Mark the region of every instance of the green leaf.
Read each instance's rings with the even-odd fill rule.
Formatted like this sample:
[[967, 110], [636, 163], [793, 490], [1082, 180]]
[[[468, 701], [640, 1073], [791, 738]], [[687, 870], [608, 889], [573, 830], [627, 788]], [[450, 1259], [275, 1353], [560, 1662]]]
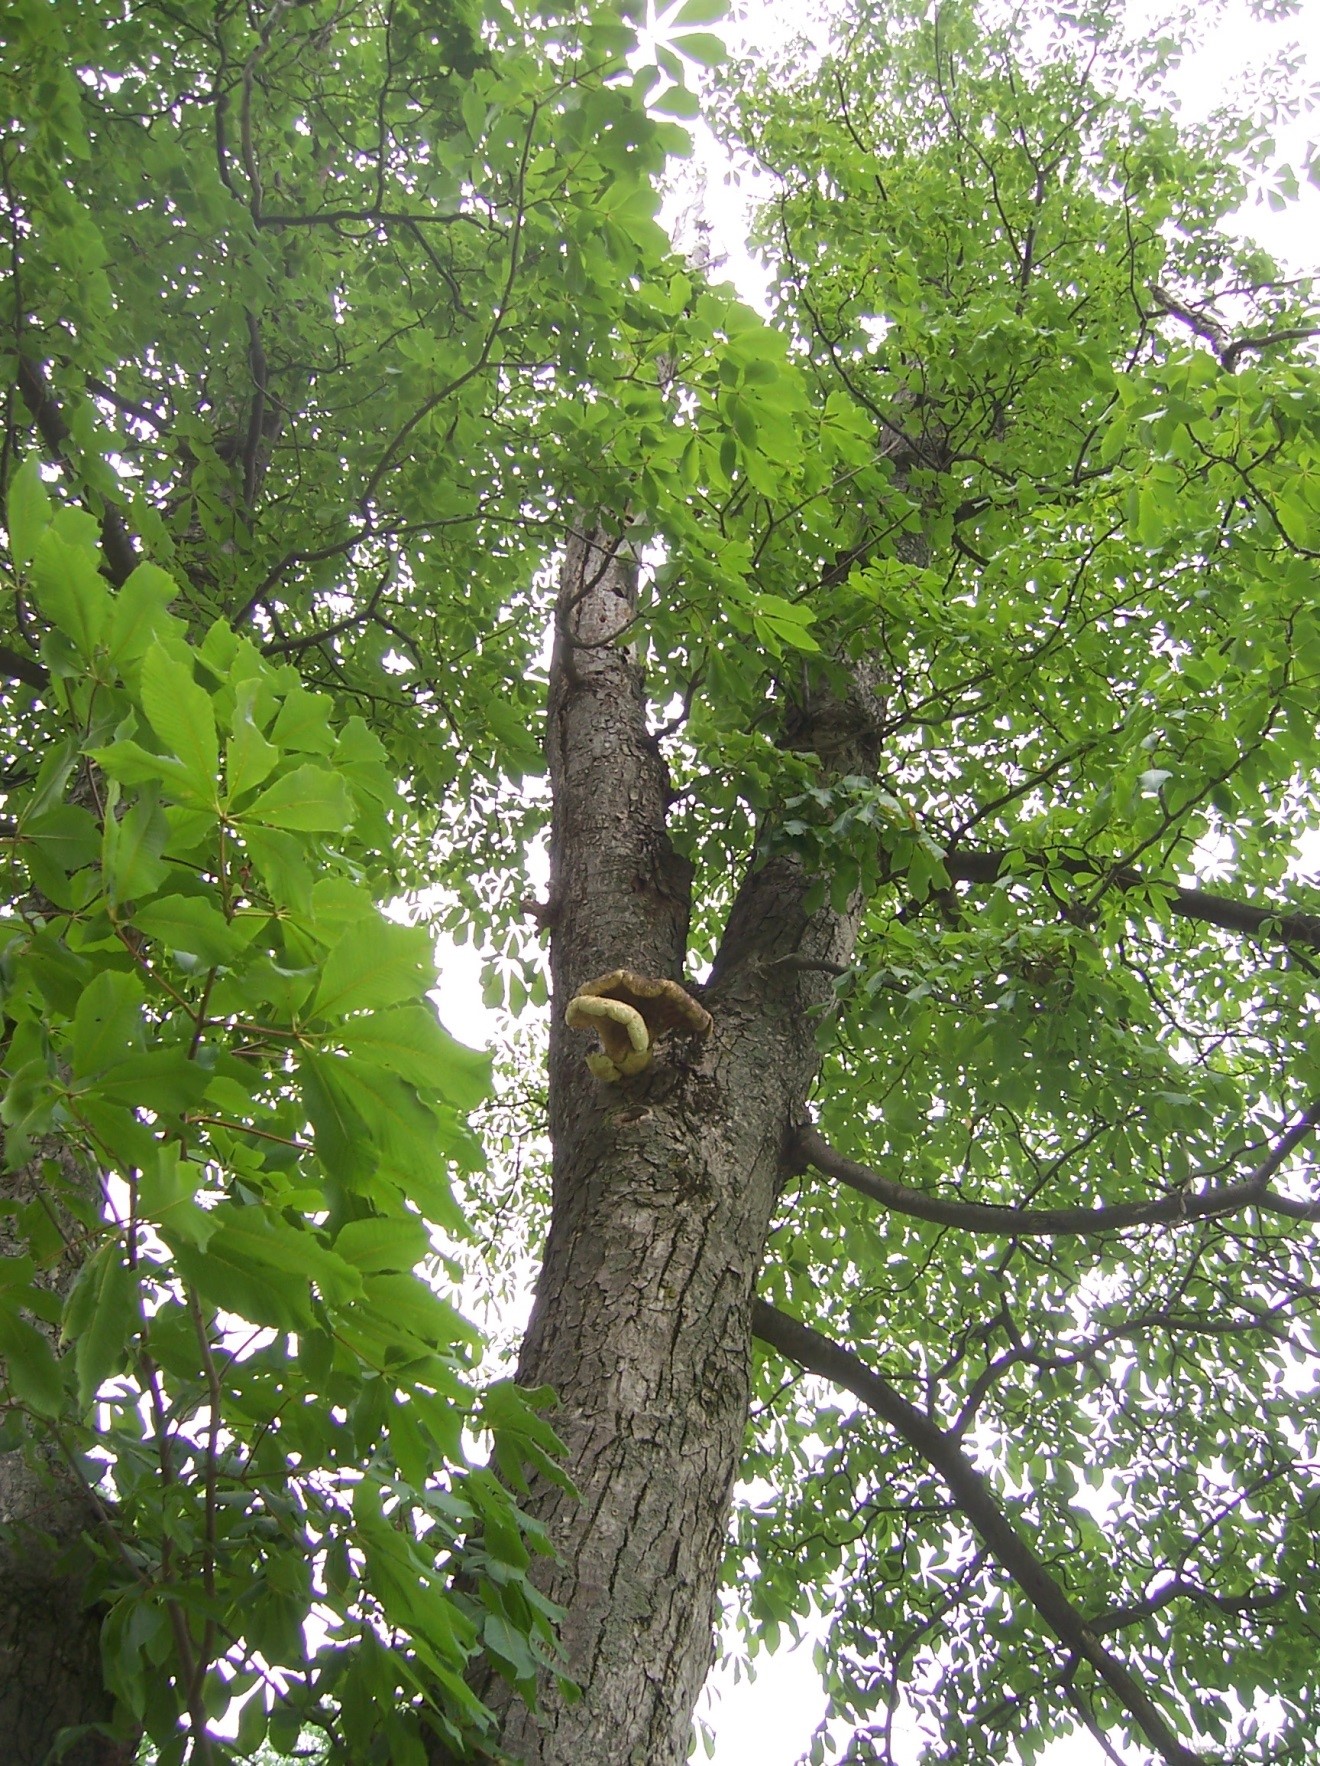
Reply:
[[327, 755], [333, 752], [335, 740], [331, 725], [332, 702], [323, 694], [309, 692], [301, 687], [294, 687], [287, 694], [270, 734], [271, 741], [282, 751], [308, 752]]
[[0, 1363], [9, 1386], [16, 1399], [40, 1415], [54, 1417], [63, 1409], [65, 1390], [61, 1369], [45, 1336], [31, 1324], [6, 1307], [0, 1305]]
[[340, 832], [351, 825], [354, 813], [352, 799], [343, 780], [327, 769], [313, 764], [306, 764], [277, 780], [250, 805], [237, 820], [258, 822], [285, 829], [309, 832]]
[[250, 1257], [245, 1241], [214, 1240], [204, 1248], [171, 1234], [170, 1242], [179, 1273], [204, 1303], [257, 1324], [284, 1331], [304, 1331], [313, 1325], [314, 1317], [306, 1278], [290, 1270], [283, 1279], [268, 1260]]
[[752, 595], [749, 603], [752, 611], [754, 624], [774, 644], [782, 644], [809, 653], [818, 653], [821, 647], [808, 629], [815, 619], [814, 611], [803, 604], [791, 602], [783, 598], [759, 592]]
[[112, 1374], [122, 1370], [126, 1345], [140, 1323], [137, 1278], [115, 1245], [112, 1254], [100, 1266], [94, 1306], [85, 1328], [77, 1336], [73, 1346], [79, 1407], [85, 1410], [104, 1381]]
[[479, 92], [470, 84], [463, 91], [460, 102], [461, 114], [470, 139], [473, 144], [479, 142], [485, 131], [487, 116], [487, 105]]
[[723, 40], [715, 34], [696, 32], [674, 36], [671, 41], [680, 54], [704, 66], [714, 68], [727, 59], [728, 50]]
[[90, 1075], [122, 1059], [129, 1050], [141, 1045], [144, 1029], [142, 1011], [146, 996], [136, 975], [106, 970], [97, 975], [79, 1000], [72, 1027], [71, 1052], [73, 1071], [79, 1075]]
[[121, 669], [142, 657], [155, 638], [172, 623], [164, 612], [178, 593], [178, 586], [166, 572], [150, 562], [143, 562], [134, 569], [115, 598], [107, 644], [109, 660]]
[[653, 99], [650, 106], [651, 110], [685, 119], [691, 119], [700, 115], [700, 103], [698, 97], [683, 85], [675, 84], [670, 87], [657, 99]]
[[483, 1624], [483, 1640], [489, 1649], [512, 1668], [516, 1680], [521, 1682], [534, 1681], [540, 1667], [538, 1660], [531, 1650], [525, 1635], [517, 1631], [500, 1614], [488, 1613]]
[[396, 1322], [398, 1327], [426, 1346], [445, 1349], [455, 1345], [468, 1345], [480, 1340], [473, 1328], [449, 1303], [433, 1292], [425, 1282], [409, 1274], [372, 1273], [363, 1278], [366, 1302], [381, 1320]]
[[154, 1221], [172, 1245], [181, 1239], [204, 1250], [219, 1224], [215, 1210], [201, 1208], [194, 1198], [203, 1178], [200, 1166], [181, 1158], [178, 1142], [159, 1142], [157, 1158], [143, 1166], [138, 1185], [138, 1208], [142, 1217]]
[[207, 965], [232, 962], [248, 944], [256, 923], [253, 918], [233, 924], [209, 901], [201, 897], [170, 894], [140, 906], [133, 912], [133, 922], [145, 933], [171, 950], [191, 953]]
[[226, 784], [231, 802], [263, 781], [278, 764], [279, 750], [261, 734], [249, 709], [245, 707], [236, 715], [232, 736], [226, 752]]
[[423, 1172], [438, 1161], [442, 1150], [434, 1114], [419, 1100], [414, 1090], [391, 1074], [357, 1059], [334, 1062], [335, 1080], [370, 1132], [379, 1154], [402, 1180], [407, 1181], [413, 1172]]
[[355, 1187], [371, 1168], [371, 1134], [366, 1124], [337, 1082], [336, 1070], [343, 1064], [305, 1052], [299, 1064], [298, 1076], [304, 1104], [312, 1127], [318, 1156], [329, 1175]]
[[153, 1047], [106, 1067], [96, 1077], [95, 1092], [102, 1099], [151, 1110], [159, 1115], [178, 1115], [199, 1104], [206, 1093], [209, 1077], [205, 1069], [190, 1059], [183, 1047]]
[[387, 1271], [410, 1272], [431, 1250], [429, 1236], [421, 1219], [410, 1215], [396, 1218], [374, 1217], [349, 1222], [341, 1228], [334, 1241], [334, 1249], [358, 1269], [374, 1272]]
[[304, 1276], [316, 1283], [326, 1301], [339, 1306], [363, 1294], [363, 1279], [354, 1266], [338, 1253], [323, 1245], [311, 1228], [276, 1219], [260, 1208], [236, 1208], [225, 1204], [216, 1210], [218, 1228], [209, 1248], [209, 1254], [228, 1258], [231, 1262], [266, 1269], [275, 1277], [286, 1275]]
[[142, 705], [155, 733], [170, 754], [177, 758], [201, 800], [213, 804], [216, 800], [216, 781], [219, 759], [214, 713], [209, 695], [197, 684], [191, 669], [173, 659], [158, 642], [144, 656], [141, 678]]
[[91, 660], [108, 624], [112, 606], [110, 593], [98, 570], [96, 553], [90, 548], [68, 542], [52, 524], [39, 538], [32, 569], [33, 596], [41, 612], [59, 632], [69, 639], [83, 658]]
[[314, 1017], [341, 1017], [351, 1012], [388, 1005], [423, 994], [435, 981], [435, 966], [430, 936], [424, 929], [397, 925], [376, 915], [344, 935], [330, 952], [312, 1010]]
[[348, 1022], [338, 1037], [347, 1052], [359, 1055], [374, 1063], [389, 1068], [424, 1092], [436, 1092], [461, 1111], [475, 1109], [490, 1092], [491, 1057], [458, 1043], [440, 1025], [431, 1009], [421, 1004], [402, 1006]]
[[305, 915], [311, 910], [313, 879], [305, 844], [284, 831], [262, 828], [246, 823], [242, 830], [243, 843], [262, 876], [275, 904]]
[[672, 30], [685, 26], [695, 26], [713, 24], [726, 17], [729, 11], [728, 0], [685, 0], [683, 4], [676, 13], [664, 20], [667, 29]]
[[103, 861], [111, 898], [120, 903], [151, 895], [169, 875], [169, 867], [161, 857], [169, 832], [169, 825], [154, 790], [146, 790], [128, 809], [122, 818], [107, 816], [103, 832]]
[[72, 804], [60, 804], [39, 815], [24, 820], [21, 826], [21, 839], [68, 872], [95, 862], [101, 847], [101, 832], [95, 820], [87, 810]]
[[214, 786], [201, 787], [184, 764], [172, 756], [153, 754], [132, 739], [123, 739], [101, 748], [89, 749], [88, 754], [110, 778], [123, 785], [157, 784], [165, 786], [171, 796], [185, 802], [210, 806], [214, 804]]
[[50, 501], [41, 478], [39, 462], [35, 455], [29, 455], [12, 477], [7, 498], [6, 515], [11, 560], [18, 571], [25, 571], [34, 557], [41, 538], [51, 519]]

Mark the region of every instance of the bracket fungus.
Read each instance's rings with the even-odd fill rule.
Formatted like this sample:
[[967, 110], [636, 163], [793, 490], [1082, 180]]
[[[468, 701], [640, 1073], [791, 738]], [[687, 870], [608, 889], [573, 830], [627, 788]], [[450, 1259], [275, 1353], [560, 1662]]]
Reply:
[[584, 985], [569, 1003], [564, 1017], [569, 1028], [594, 1030], [600, 1041], [600, 1050], [587, 1055], [587, 1065], [597, 1078], [609, 1082], [638, 1073], [649, 1064], [655, 1043], [664, 1035], [679, 1034], [705, 1039], [713, 1029], [711, 1016], [678, 982], [651, 978], [621, 968]]

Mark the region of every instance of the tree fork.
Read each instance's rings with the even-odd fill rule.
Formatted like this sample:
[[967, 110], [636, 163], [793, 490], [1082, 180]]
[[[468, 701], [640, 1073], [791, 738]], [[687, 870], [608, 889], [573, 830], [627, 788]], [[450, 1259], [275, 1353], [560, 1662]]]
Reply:
[[[541, 1584], [567, 1612], [560, 1632], [568, 1670], [584, 1693], [570, 1704], [547, 1677], [535, 1715], [503, 1688], [484, 1689], [503, 1713], [503, 1748], [519, 1761], [677, 1766], [689, 1753], [692, 1711], [713, 1657], [713, 1624], [727, 1513], [749, 1408], [753, 1293], [775, 1200], [792, 1163], [793, 1125], [818, 1068], [814, 1028], [831, 997], [829, 971], [852, 950], [857, 914], [805, 908], [809, 877], [792, 858], [754, 864], [739, 894], [703, 1000], [715, 1019], [709, 1043], [666, 1048], [642, 1075], [607, 1086], [586, 1071], [584, 1039], [565, 1028], [564, 1008], [583, 983], [617, 966], [680, 979], [686, 943], [691, 873], [666, 836], [667, 768], [647, 725], [642, 673], [626, 643], [636, 606], [636, 567], [622, 546], [597, 528], [572, 534], [563, 565], [549, 697], [548, 762], [554, 797], [550, 884], [557, 911], [551, 946], [550, 1118], [554, 1148], [554, 1210], [534, 1308], [518, 1368], [520, 1384], [554, 1386], [561, 1403], [555, 1418], [579, 1497], [537, 1480], [526, 1507], [547, 1525], [558, 1555]], [[811, 959], [804, 967], [777, 961], [790, 954]]]

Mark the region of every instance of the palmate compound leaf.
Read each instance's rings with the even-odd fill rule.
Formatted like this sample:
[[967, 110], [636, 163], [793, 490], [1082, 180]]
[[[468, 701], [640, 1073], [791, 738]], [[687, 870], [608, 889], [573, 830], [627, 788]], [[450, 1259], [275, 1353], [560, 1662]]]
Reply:
[[[1185, 326], [1150, 316], [1168, 253], [1175, 294], [1239, 270], [1201, 218], [1218, 212], [1234, 177], [1174, 152], [1171, 128], [1105, 104], [1086, 58], [1052, 35], [1042, 79], [979, 61], [969, 8], [869, 8], [847, 56], [751, 76], [721, 98], [723, 116], [746, 101], [782, 198], [766, 231], [794, 259], [776, 335], [854, 417], [815, 453], [759, 361], [730, 360], [736, 405], [706, 377], [717, 348], [699, 274], [669, 312], [674, 337], [649, 336], [646, 200], [632, 200], [620, 167], [654, 170], [657, 134], [623, 87], [583, 90], [568, 73], [578, 20], [550, 20], [544, 80], [521, 40], [515, 67], [484, 26], [479, 71], [418, 31], [401, 62], [365, 10], [324, 36], [320, 8], [222, 9], [201, 34], [177, 7], [12, 7], [21, 48], [59, 62], [43, 80], [17, 69], [5, 83], [24, 151], [6, 169], [25, 226], [7, 241], [34, 324], [59, 349], [48, 382], [73, 405], [79, 459], [48, 462], [62, 499], [132, 487], [137, 538], [179, 561], [189, 620], [200, 630], [219, 606], [336, 698], [262, 676], [281, 708], [258, 725], [285, 770], [334, 753], [336, 708], [356, 699], [409, 769], [394, 833], [415, 877], [419, 853], [489, 913], [483, 871], [506, 873], [539, 809], [505, 819], [482, 700], [513, 687], [528, 752], [544, 592], [528, 590], [572, 497], [589, 508], [639, 507], [675, 566], [639, 635], [666, 702], [690, 707], [696, 777], [682, 813], [702, 874], [692, 905], [705, 957], [717, 936], [729, 885], [799, 761], [776, 748], [779, 689], [804, 676], [783, 626], [728, 630], [748, 588], [812, 606], [812, 635], [833, 662], [877, 656], [885, 672], [886, 771], [915, 816], [1004, 845], [1083, 846], [1099, 864], [1095, 891], [1056, 871], [1046, 888], [932, 889], [895, 852], [854, 975], [810, 1025], [832, 1056], [817, 1098], [855, 1150], [937, 1193], [1092, 1198], [1160, 1189], [1177, 1157], [1219, 1157], [1259, 1095], [1300, 1107], [1310, 1086], [1273, 1050], [1224, 1044], [1235, 1016], [1255, 1037], [1264, 995], [1312, 986], [1292, 956], [1240, 976], [1222, 947], [1219, 1020], [1199, 1012], [1193, 965], [1152, 939], [1139, 903], [1122, 936], [1107, 936], [1096, 969], [1120, 997], [1104, 1001], [1083, 955], [1103, 933], [1112, 862], [1164, 854], [1175, 868], [1215, 831], [1129, 786], [1131, 751], [1149, 733], [1175, 752], [1188, 791], [1219, 776], [1247, 807], [1231, 830], [1244, 882], [1272, 896], [1302, 786], [1254, 802], [1267, 732], [1241, 658], [1257, 648], [1256, 681], [1310, 709], [1314, 671], [1299, 651], [1314, 560], [1294, 559], [1310, 580], [1283, 600], [1277, 552], [1243, 571], [1272, 510], [1295, 520], [1271, 460], [1293, 451], [1288, 387], [1200, 351], [1225, 419], [1209, 450], [1188, 446], [1169, 385], [1123, 405], [1126, 434], [1097, 460], [1115, 386], [1175, 358]], [[1160, 1274], [1208, 1313], [1220, 1381], [1190, 1393], [1199, 1418], [1241, 1385], [1232, 1361], [1258, 1321], [1223, 1317], [1259, 1242], [1188, 1288], [1174, 1280], [1177, 1247], [1201, 1242], [1181, 1225], [1087, 1272], [1066, 1243], [992, 1247], [842, 1204], [825, 1182], [786, 1188], [784, 1261], [765, 1278], [840, 1332], [876, 1332], [867, 1349], [950, 1424], [984, 1406], [966, 1429], [1016, 1497], [1029, 1464], [1046, 1476], [1019, 1509], [1095, 1615], [1142, 1607], [1152, 1546], [1182, 1564], [1235, 1526], [1232, 1513], [1186, 1542], [1198, 1458], [1162, 1437], [1156, 1394], [1205, 1339], [1171, 1320]], [[205, 1106], [170, 1125], [210, 1184], [198, 1206], [260, 1208], [330, 1244], [337, 1228], [403, 1207], [407, 1170], [382, 1172], [359, 1096], [342, 1173], [310, 1144], [299, 1075], [307, 1040], [340, 1065], [335, 1010], [309, 1025], [302, 992], [271, 971], [317, 973], [351, 929], [314, 912], [314, 883], [341, 868], [373, 880], [394, 858], [360, 826], [323, 842], [286, 828], [219, 843], [216, 818], [172, 819], [165, 850], [222, 911], [268, 910], [260, 943], [214, 984], [100, 912], [94, 874], [64, 878], [58, 936], [78, 942], [66, 969], [7, 997], [21, 1015], [16, 1050], [46, 1071], [80, 963], [138, 968], [151, 979], [145, 1026], [217, 1065]], [[945, 1491], [913, 1475], [892, 1435], [808, 1482], [840, 1431], [811, 1410], [802, 1382], [769, 1374], [761, 1451], [801, 1498], [735, 1570], [774, 1637], [806, 1599], [855, 1596], [856, 1648], [835, 1677], [836, 1702], [921, 1694], [948, 1667], [946, 1753], [1004, 1757], [997, 1721], [1030, 1724], [1023, 1752], [1089, 1690], [1085, 1657], [1057, 1653], [1014, 1598], [977, 1582], [962, 1610], [1009, 1621], [959, 1629]], [[383, 1362], [392, 1288], [363, 1326], [359, 1356], [310, 1280], [286, 1283], [297, 1326], [234, 1339], [234, 1315], [287, 1297], [260, 1261], [211, 1265], [226, 1424], [242, 1473], [221, 1476], [220, 1563], [208, 1560], [196, 1468], [206, 1460], [198, 1322], [167, 1302], [147, 1322], [172, 1421], [195, 1455], [167, 1538], [181, 1590], [213, 1570], [227, 1623], [269, 1657], [301, 1657], [309, 1566], [323, 1538], [349, 1584], [362, 1560], [342, 1519], [345, 1486], [387, 1439], [411, 1363]], [[1204, 1432], [1201, 1489], [1218, 1484], [1243, 1515], [1230, 1571], [1214, 1591], [1232, 1603], [1252, 1586], [1256, 1556], [1303, 1594], [1316, 1578], [1294, 1528], [1273, 1531], [1270, 1500], [1288, 1481], [1298, 1441], [1260, 1436], [1259, 1380], [1217, 1444]], [[357, 1647], [317, 1709], [348, 1759], [414, 1760], [384, 1723], [425, 1693], [377, 1614], [335, 1610]], [[106, 1656], [131, 1676], [158, 1739], [182, 1751], [167, 1611], [156, 1587], [124, 1599]], [[1208, 1030], [1189, 1088], [1231, 1097], [1200, 1132], [1184, 1107], [1141, 1160], [1139, 1127], [1162, 1114], [1159, 1052], [1134, 965], [1161, 986], [1175, 1024]], [[342, 225], [328, 217], [380, 208], [379, 178], [406, 162], [469, 200], [478, 226]], [[1144, 527], [1155, 551], [1206, 536], [1167, 573], [1121, 523], [1134, 456], [1149, 446], [1186, 466], [1176, 515]], [[1070, 1482], [1038, 1448], [1067, 1440], [1123, 1480], [1101, 1553], [1068, 1521]], [[1161, 1691], [1185, 1640], [1232, 1617], [1210, 1601], [1175, 1602], [1117, 1642]], [[218, 92], [243, 64], [268, 226], [254, 232], [250, 170], [181, 91]], [[1139, 1262], [1138, 1316], [1155, 1308], [1162, 1351], [1120, 1336], [1070, 1341], [1088, 1301]], [[160, 1486], [134, 1466], [154, 1464], [147, 1404], [123, 1405], [122, 1511], [159, 1549]], [[1242, 736], [1241, 766], [1212, 768], [1187, 718], [1207, 657], [1224, 670], [1224, 728]], [[105, 682], [22, 725], [24, 751], [74, 730], [109, 746]], [[92, 1119], [125, 1185], [167, 1130], [118, 1102]], [[203, 645], [218, 730], [234, 738], [235, 656], [220, 640]], [[1077, 936], [1062, 957], [1015, 935], [1026, 898]], [[447, 856], [408, 804], [448, 802], [462, 831]], [[1315, 1284], [1298, 1261], [1259, 1284], [1270, 1323], [1282, 1298]], [[666, 473], [677, 418], [699, 438], [676, 502]], [[90, 462], [91, 376], [117, 461]], [[386, 1525], [405, 1539], [421, 1511], [393, 1478]], [[76, 636], [45, 632], [62, 687], [78, 674]], [[518, 1558], [507, 1506], [490, 1525], [503, 1574]], [[756, 730], [771, 763], [747, 764], [725, 742]], [[1176, 687], [1143, 687], [1154, 655], [1177, 661]], [[219, 1057], [247, 1066], [254, 1084], [220, 1090]], [[688, 0], [671, 28], [709, 23], [704, 0]], [[1241, 1685], [1269, 1659], [1268, 1613]], [[662, 394], [655, 345], [683, 383]]]
[[[100, 676], [89, 693], [63, 651], [70, 701], [30, 795], [13, 806], [30, 835], [14, 856], [78, 892], [79, 909], [31, 930], [18, 921], [7, 952], [6, 1007], [19, 1021], [4, 1058], [12, 1152], [52, 1126], [62, 1096], [60, 1184], [92, 1183], [86, 1197], [67, 1193], [82, 1222], [79, 1271], [63, 1312], [67, 1365], [18, 1306], [59, 1303], [33, 1287], [0, 1295], [0, 1345], [9, 1395], [34, 1430], [51, 1420], [112, 1468], [120, 1537], [149, 1564], [162, 1562], [161, 1527], [169, 1526], [172, 1593], [149, 1574], [110, 1602], [105, 1643], [111, 1680], [163, 1750], [176, 1745], [190, 1670], [174, 1657], [165, 1607], [202, 1589], [235, 1649], [302, 1667], [311, 1584], [303, 1514], [316, 1513], [317, 1540], [359, 1558], [364, 1542], [337, 1490], [344, 1441], [329, 1412], [389, 1378], [397, 1403], [416, 1404], [427, 1429], [400, 1424], [390, 1523], [432, 1503], [428, 1479], [461, 1476], [464, 1429], [478, 1405], [470, 1374], [480, 1339], [458, 1312], [413, 1272], [429, 1255], [431, 1234], [408, 1194], [455, 1234], [464, 1226], [447, 1184], [447, 1153], [472, 1154], [455, 1115], [486, 1095], [490, 1062], [446, 1037], [425, 997], [436, 976], [428, 934], [387, 920], [362, 881], [374, 862], [345, 781], [307, 757], [334, 750], [328, 704], [212, 629], [202, 666], [165, 613], [174, 585], [143, 565], [116, 598], [101, 581], [87, 530], [73, 528], [69, 579], [88, 593], [50, 592], [42, 606]], [[484, 1719], [461, 1675], [478, 1632], [450, 1602], [431, 1550], [411, 1546], [384, 1599], [418, 1634], [411, 1657], [379, 1656], [391, 1714], [400, 1696], [431, 1708], [452, 1740]], [[314, 991], [320, 1022], [347, 1014], [334, 1057], [304, 1052], [292, 1026]], [[79, 780], [71, 757], [79, 742], [103, 765], [105, 816], [59, 798]], [[398, 799], [365, 730], [346, 749], [369, 799]], [[227, 831], [218, 779], [220, 737], [228, 730], [229, 787], [249, 794], [280, 773]], [[312, 1115], [314, 1142], [289, 1083], [300, 1070], [311, 1085], [318, 1061], [334, 1079]], [[431, 1582], [423, 1622], [408, 1580], [424, 1564]], [[31, 1239], [49, 1259], [66, 1253], [60, 1233]], [[393, 1434], [370, 1443], [386, 1476]], [[326, 1137], [326, 1110], [339, 1099], [338, 1142]], [[161, 1465], [169, 1466], [171, 1516], [161, 1502]], [[391, 1715], [398, 1748], [417, 1732]], [[327, 1220], [327, 1196], [346, 1200]]]

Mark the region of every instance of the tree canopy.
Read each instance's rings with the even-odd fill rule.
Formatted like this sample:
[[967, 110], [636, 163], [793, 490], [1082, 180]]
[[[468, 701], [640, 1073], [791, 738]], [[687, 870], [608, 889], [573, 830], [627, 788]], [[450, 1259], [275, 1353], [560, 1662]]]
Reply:
[[[0, 23], [4, 565], [3, 1182], [0, 1186], [0, 1714], [36, 1766], [61, 1731], [72, 1763], [219, 1761], [314, 1740], [333, 1761], [682, 1759], [720, 1585], [752, 1651], [823, 1615], [830, 1711], [812, 1758], [890, 1760], [900, 1714], [938, 1760], [1021, 1760], [1082, 1729], [1137, 1758], [1305, 1759], [1317, 1687], [1317, 1066], [1316, 707], [1320, 699], [1320, 429], [1314, 289], [1225, 228], [1269, 150], [1269, 113], [1180, 127], [1160, 80], [1176, 42], [1131, 43], [1116, 10], [848, 3], [823, 50], [728, 60], [716, 0], [688, 0], [645, 32], [637, 9], [388, 1], [15, 0]], [[775, 278], [764, 317], [658, 225], [661, 180], [702, 105], [730, 155], [762, 176], [757, 238]], [[588, 1072], [568, 1001], [633, 969], [700, 999], [710, 1041], [654, 1026], [644, 1072]], [[440, 1027], [429, 999], [439, 921], [477, 939], [510, 1024], [517, 1093]], [[516, 1383], [462, 1314], [520, 1248], [546, 1255]], [[544, 835], [551, 891], [528, 899]]]

